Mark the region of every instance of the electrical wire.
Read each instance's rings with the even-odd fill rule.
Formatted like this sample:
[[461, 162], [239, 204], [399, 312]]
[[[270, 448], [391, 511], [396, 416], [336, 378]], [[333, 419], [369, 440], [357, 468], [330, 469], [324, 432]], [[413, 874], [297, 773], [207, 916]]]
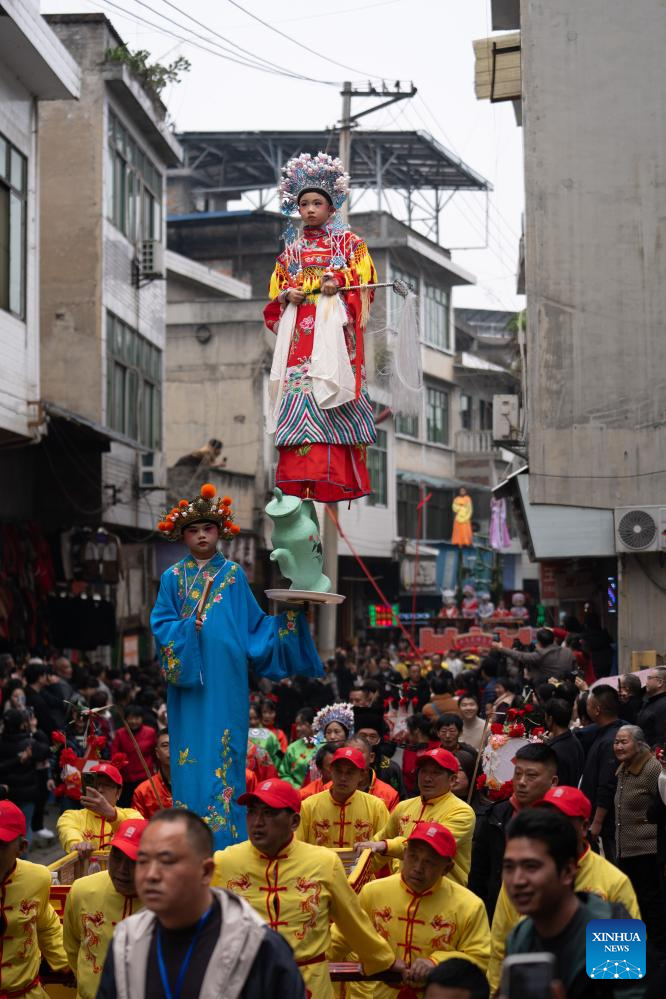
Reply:
[[[166, 6], [183, 15], [195, 24], [227, 44], [218, 46], [224, 50], [233, 52], [237, 50], [255, 62], [264, 62], [279, 71], [289, 73], [293, 72], [262, 57], [257, 58], [256, 53], [246, 49], [236, 43], [231, 39], [221, 34], [211, 27], [196, 19], [192, 15], [181, 9], [168, 0], [161, 0]], [[168, 22], [180, 27], [206, 42], [210, 42], [209, 38], [201, 35], [152, 7], [143, 0], [133, 0], [136, 4], [147, 9]], [[232, 49], [228, 49], [228, 45], [232, 45]]]
[[[340, 87], [340, 81], [333, 81], [321, 80], [292, 72], [283, 68], [273, 69], [267, 61], [265, 65], [245, 59], [237, 58], [220, 51], [223, 47], [213, 42], [218, 48], [212, 49], [190, 38], [185, 38], [181, 35], [134, 12], [110, 0], [86, 0], [93, 6], [109, 7], [119, 12], [125, 17], [132, 21], [145, 24], [165, 35], [178, 39], [183, 43], [243, 67], [253, 69], [273, 75], [282, 76], [290, 79], [330, 86]], [[185, 25], [179, 25], [181, 31], [191, 31]], [[165, 15], [157, 14], [162, 17]]]
[[[266, 21], [261, 18], [244, 7], [236, 0], [226, 0], [229, 4], [238, 9], [252, 19], [281, 37], [302, 49], [320, 58], [337, 66], [350, 71], [361, 76], [382, 80], [385, 78], [375, 74], [368, 74], [355, 68], [342, 63], [313, 49]], [[168, 6], [172, 7], [174, 5], [168, 0], [163, 0]]]

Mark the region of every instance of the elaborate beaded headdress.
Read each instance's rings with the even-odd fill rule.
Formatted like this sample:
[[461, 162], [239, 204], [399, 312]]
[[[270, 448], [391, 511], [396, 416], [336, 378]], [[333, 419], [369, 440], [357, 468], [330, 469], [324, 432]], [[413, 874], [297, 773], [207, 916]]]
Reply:
[[[281, 214], [289, 217], [297, 211], [299, 195], [304, 191], [311, 189], [323, 191], [330, 199], [335, 210], [334, 216], [328, 224], [328, 228], [331, 239], [331, 267], [335, 269], [345, 268], [344, 234], [347, 228], [339, 211], [350, 191], [350, 177], [345, 171], [341, 160], [320, 151], [315, 157], [308, 153], [303, 153], [287, 162], [282, 171], [283, 175], [278, 190]], [[295, 249], [298, 235], [291, 218], [283, 233], [289, 270], [293, 277], [298, 271], [300, 266]]]
[[282, 172], [283, 176], [279, 186], [280, 208], [282, 214], [290, 216], [297, 210], [299, 194], [309, 189], [320, 190], [327, 194], [336, 210], [340, 209], [349, 194], [350, 186], [350, 179], [343, 166], [342, 161], [320, 151], [314, 158], [308, 153], [304, 153], [288, 161]]
[[165, 513], [162, 519], [157, 525], [157, 529], [164, 538], [171, 541], [179, 540], [184, 529], [191, 524], [202, 521], [206, 521], [216, 524], [222, 528], [221, 536], [223, 540], [229, 540], [238, 534], [241, 529], [233, 520], [232, 500], [229, 496], [216, 497], [216, 487], [210, 483], [205, 483], [201, 488], [200, 495], [193, 500], [181, 499], [176, 507]]
[[316, 715], [313, 722], [313, 732], [318, 742], [324, 740], [324, 733], [326, 728], [331, 722], [335, 721], [344, 727], [347, 733], [348, 737], [354, 734], [354, 713], [352, 705], [343, 702], [339, 702], [322, 708]]

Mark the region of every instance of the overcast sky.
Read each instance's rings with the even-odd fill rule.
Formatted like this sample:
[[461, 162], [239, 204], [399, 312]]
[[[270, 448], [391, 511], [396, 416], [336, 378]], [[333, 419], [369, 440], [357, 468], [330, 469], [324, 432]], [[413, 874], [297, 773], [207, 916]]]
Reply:
[[[490, 35], [490, 0], [341, 0], [315, 0], [297, 5], [271, 0], [179, 0], [112, 0], [67, 0], [41, 0], [42, 13], [104, 11], [131, 48], [148, 49], [155, 60], [168, 63], [182, 53], [193, 65], [180, 83], [169, 86], [162, 96], [178, 130], [325, 129], [340, 118], [340, 87], [293, 80], [241, 66], [196, 47], [239, 46], [263, 60], [319, 80], [361, 82], [371, 77], [415, 82], [418, 96], [363, 119], [363, 128], [426, 130], [492, 183], [487, 228], [485, 194], [455, 194], [442, 216], [439, 242], [448, 247], [488, 247], [453, 251], [453, 259], [476, 276], [477, 285], [454, 290], [454, 305], [501, 309], [523, 308], [524, 299], [515, 294], [517, 251], [523, 201], [521, 135], [510, 103], [492, 104], [475, 100], [473, 40]], [[241, 7], [288, 35], [292, 42], [254, 21]], [[163, 26], [161, 31], [140, 22], [139, 17]], [[326, 60], [324, 56], [353, 68], [354, 72]], [[305, 52], [299, 45], [305, 45], [320, 55]], [[197, 26], [189, 15], [206, 27]]]

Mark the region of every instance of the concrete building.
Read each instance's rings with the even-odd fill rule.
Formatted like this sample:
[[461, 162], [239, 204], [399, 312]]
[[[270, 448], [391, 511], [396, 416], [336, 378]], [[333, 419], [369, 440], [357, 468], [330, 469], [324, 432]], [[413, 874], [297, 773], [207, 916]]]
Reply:
[[15, 443], [33, 438], [40, 395], [39, 350], [39, 131], [40, 103], [53, 100], [66, 102], [68, 106], [80, 95], [80, 76], [77, 64], [40, 15], [38, 0], [9, 0], [4, 4], [0, 45], [0, 350], [2, 357], [0, 372], [0, 439]]
[[587, 599], [612, 629], [617, 608], [620, 671], [629, 668], [629, 653], [641, 649], [666, 650], [663, 496], [666, 488], [666, 423], [664, 417], [664, 373], [666, 366], [663, 197], [666, 186], [666, 128], [661, 110], [666, 94], [661, 43], [666, 27], [666, 11], [658, 0], [631, 9], [617, 0], [547, 4], [537, 0], [525, 0], [503, 28], [520, 29], [521, 85], [525, 159], [525, 289], [527, 297], [527, 390], [525, 430], [530, 468], [505, 487], [523, 514], [527, 541], [536, 558], [556, 561], [576, 559], [591, 579], [586, 596], [577, 593], [578, 610]]
[[0, 651], [35, 648], [42, 638], [46, 604], [45, 582], [50, 581], [51, 558], [43, 520], [51, 515], [59, 503], [46, 458], [48, 448], [55, 446], [51, 428], [46, 426], [40, 402], [40, 191], [39, 187], [40, 123], [47, 101], [57, 101], [72, 107], [79, 96], [81, 83], [78, 65], [39, 13], [39, 0], [8, 0], [2, 4], [0, 23], [0, 358], [0, 540], [3, 555], [0, 576], [0, 602], [4, 609], [0, 626]]
[[[75, 106], [60, 100], [50, 104], [41, 117], [41, 352], [42, 408], [48, 420], [56, 415], [65, 429], [59, 444], [70, 456], [70, 468], [54, 462], [70, 495], [69, 523], [100, 525], [123, 541], [123, 571], [114, 595], [122, 631], [146, 633], [148, 615], [155, 593], [153, 549], [144, 543], [164, 507], [166, 486], [163, 456], [163, 378], [166, 310], [165, 223], [166, 168], [180, 163], [181, 149], [166, 122], [166, 108], [148, 85], [110, 54], [124, 43], [103, 14], [48, 15], [50, 28], [80, 67], [82, 80], [80, 100]], [[83, 427], [95, 436], [94, 449], [81, 452], [67, 437], [72, 428]]]

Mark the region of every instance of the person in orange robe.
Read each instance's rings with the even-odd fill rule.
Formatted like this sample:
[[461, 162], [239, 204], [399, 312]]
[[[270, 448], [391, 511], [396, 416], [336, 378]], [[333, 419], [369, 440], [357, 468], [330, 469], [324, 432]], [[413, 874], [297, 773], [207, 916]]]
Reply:
[[454, 522], [451, 543], [460, 547], [470, 547], [473, 543], [473, 534], [472, 525], [473, 505], [470, 497], [464, 488], [460, 488], [459, 492], [453, 501], [452, 508], [454, 515]]

